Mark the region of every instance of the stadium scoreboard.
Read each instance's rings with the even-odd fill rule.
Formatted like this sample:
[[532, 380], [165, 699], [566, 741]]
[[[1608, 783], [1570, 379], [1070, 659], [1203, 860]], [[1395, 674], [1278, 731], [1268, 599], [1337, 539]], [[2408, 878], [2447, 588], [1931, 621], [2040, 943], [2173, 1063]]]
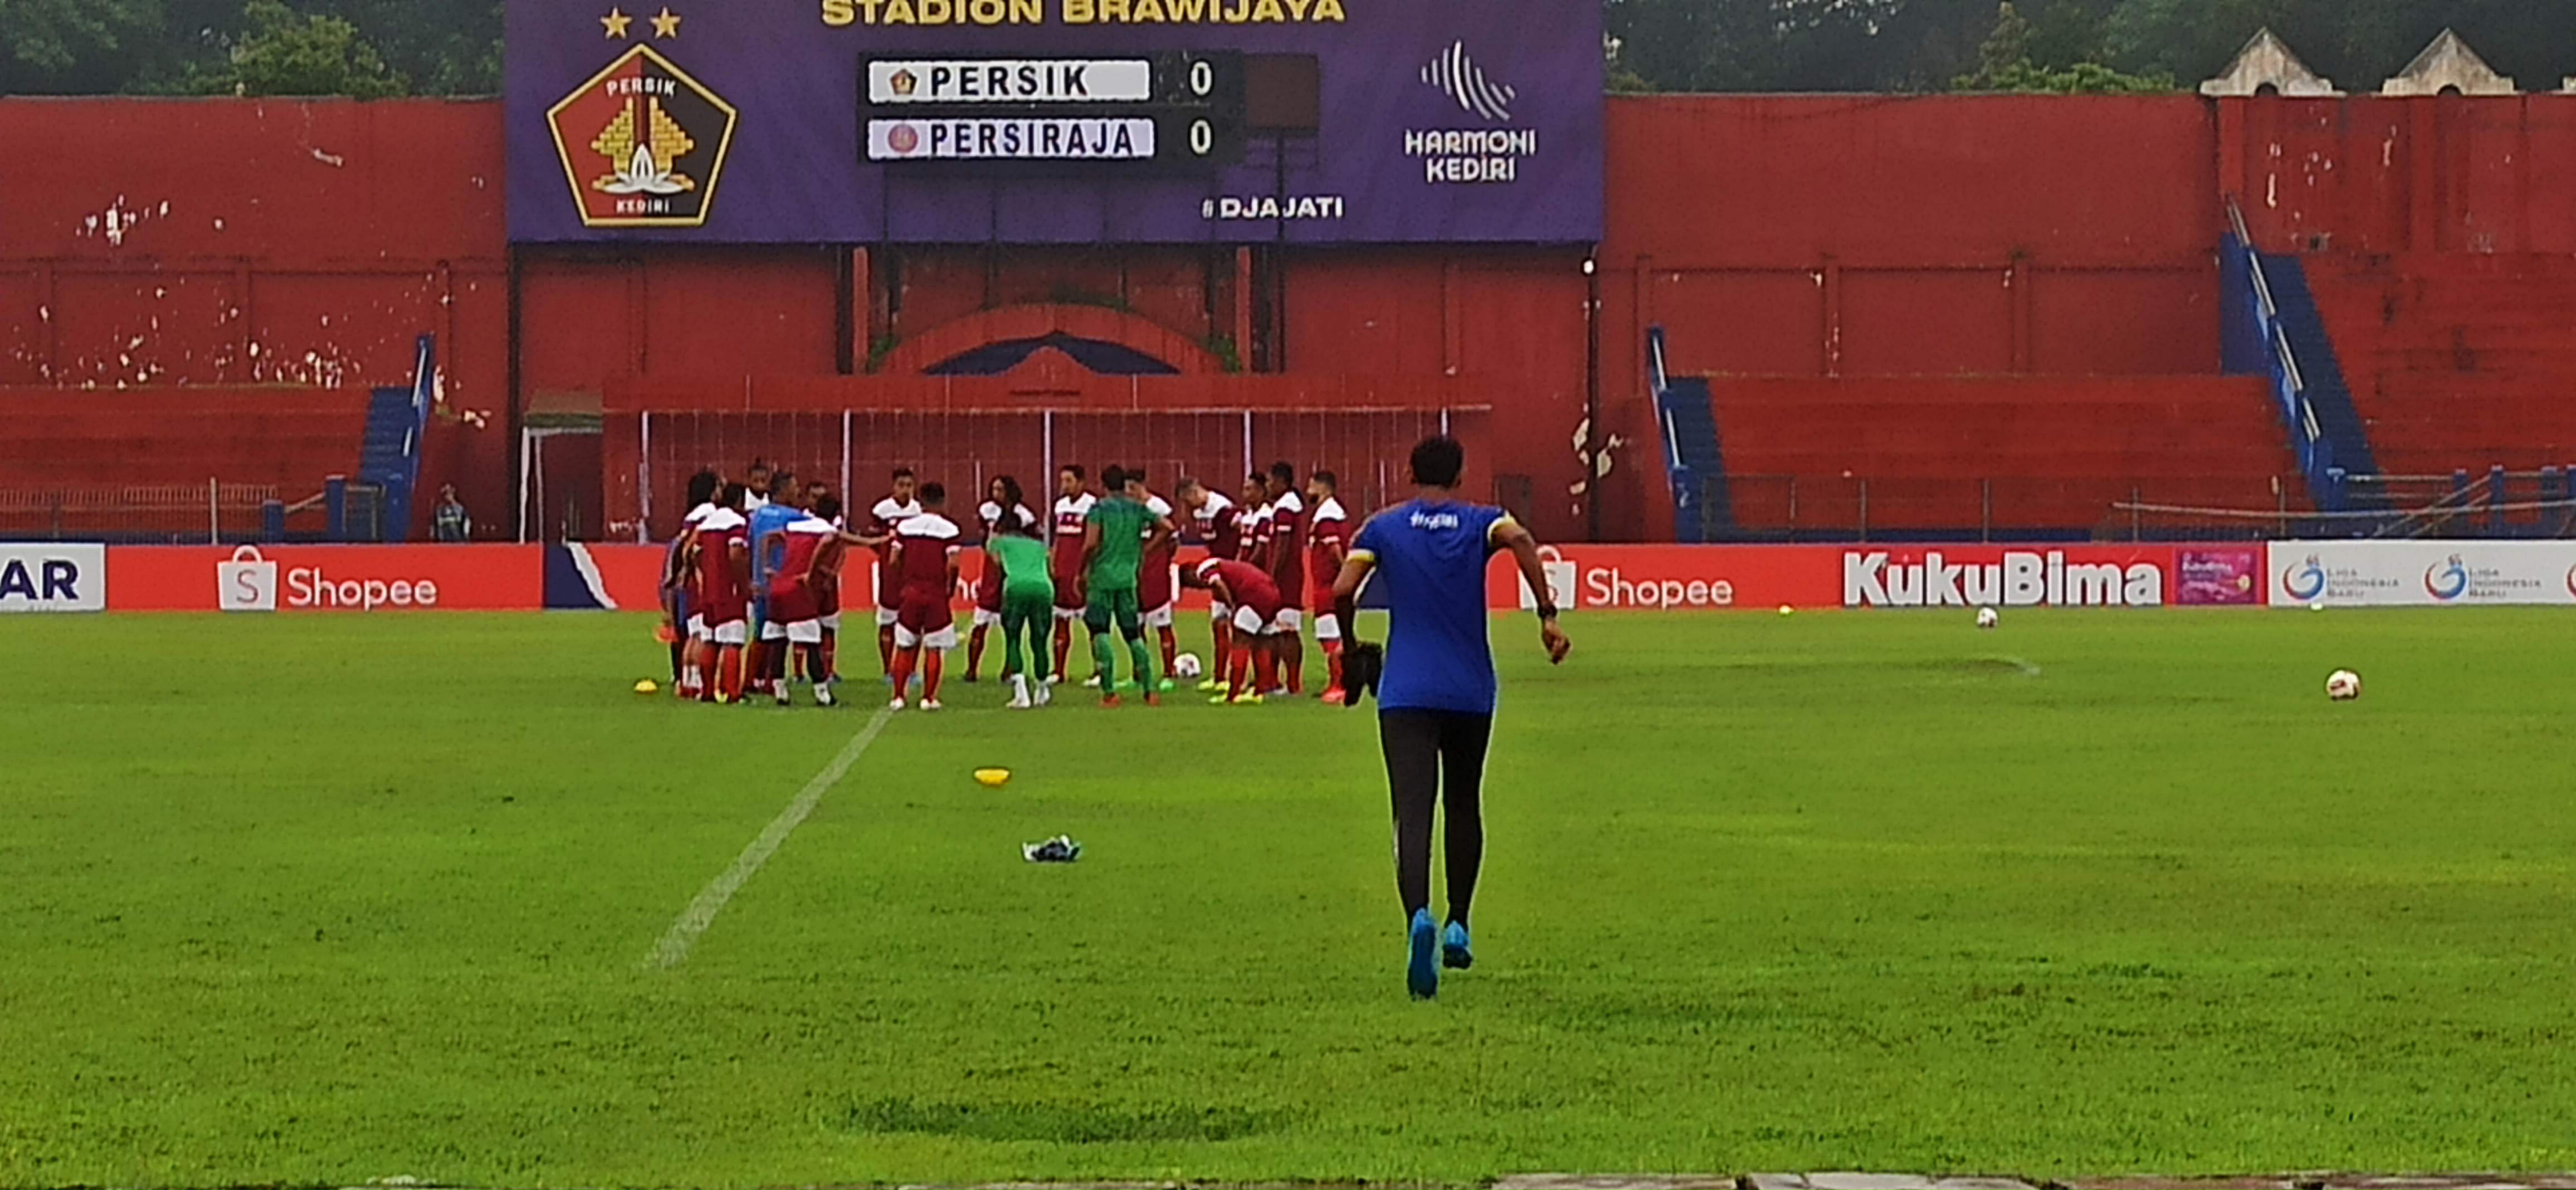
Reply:
[[1250, 111], [1245, 55], [1239, 52], [1164, 51], [1132, 55], [1048, 58], [958, 55], [863, 59], [861, 66], [862, 158], [873, 164], [1022, 173], [1122, 167], [1161, 171], [1214, 170], [1242, 159]]

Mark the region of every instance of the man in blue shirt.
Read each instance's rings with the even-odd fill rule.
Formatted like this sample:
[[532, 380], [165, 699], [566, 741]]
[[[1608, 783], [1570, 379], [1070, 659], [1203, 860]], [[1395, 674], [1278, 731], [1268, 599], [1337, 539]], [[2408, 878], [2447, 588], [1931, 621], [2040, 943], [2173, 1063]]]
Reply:
[[800, 484], [792, 472], [779, 469], [769, 479], [770, 501], [748, 513], [753, 621], [747, 657], [747, 675], [751, 692], [770, 692], [783, 703], [787, 696], [785, 673], [788, 650], [784, 625], [777, 625], [773, 636], [767, 594], [771, 573], [783, 560], [785, 549], [784, 529], [805, 516]]
[[[1551, 602], [1536, 539], [1504, 509], [1459, 502], [1456, 489], [1465, 463], [1462, 445], [1445, 435], [1420, 442], [1410, 457], [1418, 497], [1377, 514], [1360, 530], [1333, 587], [1345, 624], [1362, 585], [1374, 574], [1392, 615], [1379, 689], [1381, 743], [1394, 807], [1398, 890], [1408, 917], [1408, 988], [1417, 999], [1436, 996], [1440, 965], [1463, 969], [1473, 964], [1467, 921], [1483, 855], [1480, 788], [1497, 696], [1486, 605], [1485, 571], [1493, 553], [1510, 550], [1531, 590], [1539, 593], [1540, 640], [1552, 663], [1562, 663], [1571, 648]], [[1429, 909], [1430, 834], [1436, 807], [1444, 805], [1448, 915], [1445, 929], [1435, 928]]]

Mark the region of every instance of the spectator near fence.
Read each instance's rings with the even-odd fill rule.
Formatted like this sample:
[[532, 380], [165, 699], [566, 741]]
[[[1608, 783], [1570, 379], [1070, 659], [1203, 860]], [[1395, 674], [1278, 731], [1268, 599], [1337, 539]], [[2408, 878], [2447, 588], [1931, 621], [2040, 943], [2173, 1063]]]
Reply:
[[472, 522], [467, 510], [458, 499], [453, 484], [442, 484], [439, 494], [439, 499], [434, 509], [433, 534], [436, 541], [444, 543], [461, 543], [469, 540], [472, 532]]

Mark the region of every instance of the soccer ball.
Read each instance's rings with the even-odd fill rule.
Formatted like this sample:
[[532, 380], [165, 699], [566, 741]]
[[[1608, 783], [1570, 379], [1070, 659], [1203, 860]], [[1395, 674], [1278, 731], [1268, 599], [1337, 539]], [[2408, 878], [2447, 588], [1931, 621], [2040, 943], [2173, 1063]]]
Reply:
[[2326, 693], [2332, 701], [2350, 701], [2359, 698], [2362, 688], [2360, 675], [2350, 670], [2336, 670], [2326, 680]]
[[1174, 677], [1183, 680], [1197, 680], [1203, 675], [1203, 667], [1200, 658], [1194, 653], [1184, 653], [1177, 657], [1173, 665]]
[[1976, 617], [1976, 625], [1979, 629], [1988, 630], [1995, 629], [1999, 624], [1999, 613], [1992, 607], [1979, 608]]

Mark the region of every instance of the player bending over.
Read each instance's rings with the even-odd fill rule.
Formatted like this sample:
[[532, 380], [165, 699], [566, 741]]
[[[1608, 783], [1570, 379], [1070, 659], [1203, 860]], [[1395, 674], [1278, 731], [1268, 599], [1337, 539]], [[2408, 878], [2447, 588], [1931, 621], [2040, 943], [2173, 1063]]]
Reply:
[[722, 479], [712, 471], [702, 470], [689, 479], [686, 503], [691, 506], [666, 554], [661, 589], [663, 620], [659, 634], [669, 647], [674, 692], [682, 699], [695, 699], [704, 677], [695, 665], [694, 648], [698, 626], [689, 592], [694, 568], [695, 527], [716, 508], [715, 499], [721, 489]]
[[1143, 637], [1138, 601], [1139, 569], [1144, 555], [1165, 546], [1174, 529], [1168, 517], [1153, 514], [1143, 502], [1143, 484], [1115, 465], [1105, 470], [1102, 481], [1110, 494], [1093, 505], [1086, 517], [1082, 576], [1077, 594], [1084, 607], [1105, 708], [1120, 706], [1114, 652], [1110, 634], [1113, 628], [1129, 647], [1134, 675], [1148, 705], [1160, 705], [1157, 682]]
[[1088, 516], [1098, 499], [1087, 491], [1084, 467], [1068, 464], [1058, 472], [1059, 495], [1052, 508], [1052, 571], [1056, 594], [1053, 664], [1049, 681], [1060, 683], [1069, 677], [1067, 670], [1074, 622], [1085, 618], [1082, 577]]
[[[984, 654], [988, 629], [1001, 622], [1004, 605], [1003, 576], [988, 557], [984, 575], [977, 587], [977, 597], [968, 649], [968, 668], [964, 677], [969, 683], [979, 681], [981, 660]], [[1037, 521], [1025, 506], [1023, 490], [1014, 476], [1002, 475], [994, 478], [988, 486], [987, 500], [979, 507], [979, 520], [987, 546], [1024, 517], [1032, 527]]]
[[1230, 639], [1237, 656], [1223, 660], [1220, 668], [1229, 675], [1225, 686], [1210, 699], [1212, 705], [1259, 705], [1265, 698], [1252, 683], [1257, 667], [1262, 687], [1275, 681], [1278, 647], [1284, 639], [1279, 615], [1284, 603], [1274, 581], [1265, 570], [1247, 561], [1210, 557], [1192, 567], [1183, 581], [1209, 590], [1219, 605], [1228, 607], [1233, 620]]
[[[1388, 776], [1395, 827], [1397, 882], [1408, 925], [1407, 986], [1415, 998], [1430, 998], [1437, 993], [1440, 966], [1463, 969], [1473, 964], [1468, 923], [1483, 853], [1480, 789], [1497, 697], [1484, 585], [1487, 561], [1496, 551], [1510, 550], [1532, 591], [1548, 591], [1536, 541], [1503, 509], [1461, 502], [1456, 491], [1464, 460], [1461, 445], [1446, 436], [1427, 439], [1415, 448], [1410, 462], [1418, 497], [1373, 516], [1359, 532], [1332, 588], [1341, 614], [1348, 615], [1372, 572], [1390, 608], [1391, 624], [1379, 686], [1381, 745]], [[1430, 837], [1436, 807], [1446, 808], [1447, 927], [1435, 928], [1429, 909]], [[1541, 643], [1552, 663], [1562, 663], [1570, 648], [1552, 603], [1540, 603]]]
[[903, 710], [909, 683], [918, 666], [923, 678], [922, 711], [942, 710], [939, 694], [945, 652], [958, 646], [951, 600], [956, 582], [960, 529], [943, 514], [946, 493], [943, 485], [932, 483], [919, 488], [920, 511], [896, 526], [895, 567], [901, 581], [892, 670], [894, 693], [889, 708]]
[[1012, 690], [1010, 709], [1026, 709], [1050, 701], [1050, 686], [1031, 672], [1042, 657], [1055, 598], [1048, 547], [1039, 537], [1040, 522], [1014, 500], [986, 545], [986, 585], [1000, 594], [999, 618], [1004, 640], [1004, 681]]

